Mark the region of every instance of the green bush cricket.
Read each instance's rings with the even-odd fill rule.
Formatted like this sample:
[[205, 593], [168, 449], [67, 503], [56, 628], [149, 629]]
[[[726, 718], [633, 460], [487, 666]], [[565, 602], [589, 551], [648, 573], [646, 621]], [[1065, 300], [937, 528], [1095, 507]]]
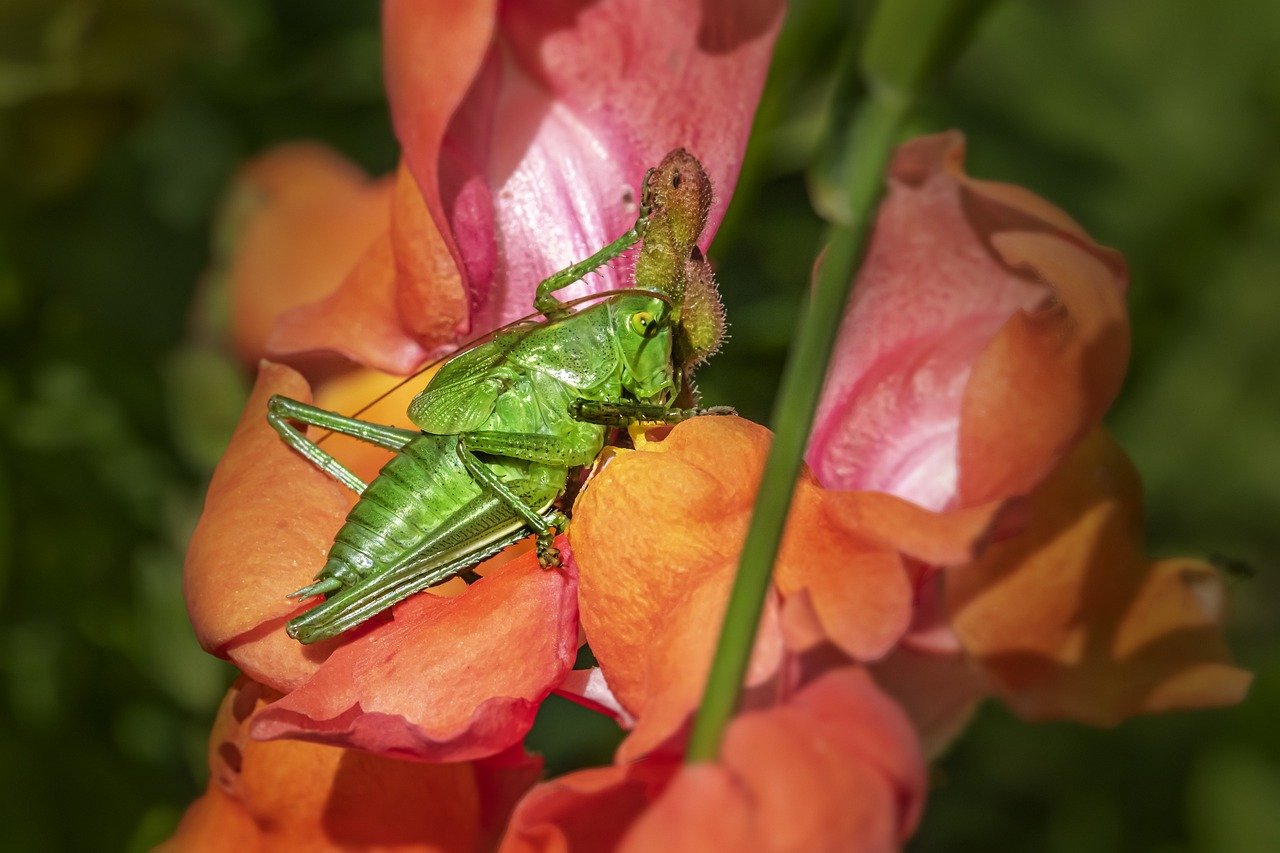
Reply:
[[[683, 150], [675, 150], [646, 174], [637, 224], [601, 250], [540, 282], [535, 294], [535, 314], [450, 357], [408, 408], [417, 431], [362, 421], [279, 396], [268, 401], [268, 420], [286, 443], [326, 473], [360, 494], [314, 582], [289, 596], [301, 599], [322, 595], [326, 600], [288, 622], [287, 633], [306, 644], [338, 635], [413, 594], [457, 575], [468, 576], [475, 565], [533, 533], [540, 563], [546, 568], [560, 564], [553, 540], [569, 521], [556, 504], [566, 491], [572, 471], [591, 465], [603, 447], [610, 428], [644, 423], [673, 424], [702, 413], [725, 414], [733, 410], [692, 408], [691, 370], [718, 348], [725, 325], [711, 270], [695, 243], [705, 226], [711, 199], [710, 182], [700, 163]], [[295, 422], [342, 433], [397, 452], [368, 485], [296, 428]], [[639, 242], [634, 288], [563, 303], [551, 295], [614, 259]]]

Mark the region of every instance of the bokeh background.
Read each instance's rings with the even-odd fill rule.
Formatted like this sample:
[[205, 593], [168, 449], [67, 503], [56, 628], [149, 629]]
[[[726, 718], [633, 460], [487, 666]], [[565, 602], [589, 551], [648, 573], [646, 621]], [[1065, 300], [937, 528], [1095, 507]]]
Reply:
[[[209, 476], [250, 381], [190, 319], [196, 287], [220, 250], [216, 212], [237, 163], [283, 140], [322, 139], [377, 175], [393, 168], [397, 154], [383, 99], [376, 4], [272, 0], [5, 0], [0, 6], [0, 738], [0, 846], [7, 850], [141, 850], [165, 836], [204, 783], [207, 727], [231, 672], [194, 645], [180, 595], [181, 559]], [[1145, 476], [1150, 553], [1214, 555], [1227, 576], [1234, 612], [1229, 635], [1241, 661], [1258, 675], [1251, 697], [1236, 709], [1133, 720], [1110, 732], [1066, 724], [1026, 726], [992, 703], [936, 768], [930, 807], [912, 850], [1262, 851], [1280, 847], [1280, 389], [1280, 5], [1262, 0], [1136, 2], [1028, 0], [998, 4], [971, 45], [921, 109], [920, 130], [958, 127], [969, 133], [971, 173], [1020, 183], [1056, 202], [1130, 260], [1135, 351], [1126, 390], [1107, 421]], [[781, 41], [738, 193], [713, 249], [733, 336], [700, 380], [706, 397], [764, 421], [823, 227], [809, 204], [803, 172], [821, 135], [836, 55], [862, 7], [842, 0], [796, 0]], [[531, 738], [555, 771], [607, 758], [617, 735], [604, 719], [552, 702]]]

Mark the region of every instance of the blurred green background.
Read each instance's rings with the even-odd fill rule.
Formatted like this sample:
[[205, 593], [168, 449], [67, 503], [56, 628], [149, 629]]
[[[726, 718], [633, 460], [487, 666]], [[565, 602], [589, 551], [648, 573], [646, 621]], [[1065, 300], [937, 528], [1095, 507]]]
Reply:
[[[7, 850], [143, 849], [166, 834], [205, 781], [204, 737], [231, 670], [196, 648], [180, 596], [181, 557], [210, 473], [248, 382], [188, 321], [194, 290], [213, 253], [213, 216], [236, 164], [278, 141], [323, 139], [377, 174], [396, 162], [380, 79], [377, 4], [319, 4], [298, 0], [6, 0], [0, 7], [0, 709], [0, 846]], [[1056, 202], [1130, 260], [1135, 351], [1128, 385], [1108, 422], [1146, 477], [1150, 553], [1223, 555], [1233, 600], [1232, 646], [1259, 679], [1239, 709], [1134, 720], [1111, 732], [1064, 724], [1027, 726], [991, 704], [936, 769], [931, 803], [912, 850], [1271, 851], [1280, 835], [1280, 635], [1280, 390], [1280, 5], [1260, 0], [1134, 4], [1038, 0], [999, 5], [922, 111], [921, 130], [958, 127], [969, 133], [972, 174], [1018, 182]], [[738, 195], [714, 248], [733, 336], [700, 380], [707, 397], [763, 421], [821, 234], [801, 173], [818, 141], [835, 54], [861, 8], [837, 0], [797, 0], [783, 36]], [[532, 738], [556, 771], [609, 756], [610, 725], [553, 703]]]

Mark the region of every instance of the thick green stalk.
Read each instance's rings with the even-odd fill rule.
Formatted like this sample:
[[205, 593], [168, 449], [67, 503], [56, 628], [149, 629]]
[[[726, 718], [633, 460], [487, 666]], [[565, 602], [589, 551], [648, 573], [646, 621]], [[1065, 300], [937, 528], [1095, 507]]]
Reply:
[[785, 524], [825, 375], [855, 274], [865, 254], [883, 187], [886, 167], [919, 90], [937, 69], [933, 66], [956, 53], [940, 47], [964, 41], [976, 17], [973, 8], [987, 5], [985, 0], [887, 0], [877, 7], [861, 52], [861, 72], [870, 96], [854, 117], [841, 171], [847, 178], [848, 216], [833, 231], [818, 272], [816, 285], [785, 368], [773, 418], [776, 434], [764, 471], [713, 663], [685, 757], [689, 763], [716, 759], [724, 729], [736, 709]]

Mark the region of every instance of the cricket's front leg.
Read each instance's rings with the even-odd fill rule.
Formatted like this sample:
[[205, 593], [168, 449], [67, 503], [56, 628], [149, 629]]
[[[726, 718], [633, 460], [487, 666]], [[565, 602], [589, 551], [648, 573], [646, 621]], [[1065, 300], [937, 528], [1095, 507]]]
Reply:
[[736, 409], [726, 406], [716, 406], [704, 408], [676, 408], [658, 405], [627, 402], [597, 401], [579, 398], [569, 403], [569, 413], [572, 418], [583, 422], [623, 428], [638, 424], [673, 425], [702, 415], [725, 416], [737, 415]]
[[562, 303], [551, 294], [580, 280], [588, 274], [616, 258], [643, 238], [647, 229], [651, 208], [650, 174], [655, 170], [649, 168], [642, 183], [642, 195], [638, 217], [633, 227], [618, 238], [589, 257], [553, 274], [538, 284], [534, 304], [535, 309], [552, 321], [565, 314]]

